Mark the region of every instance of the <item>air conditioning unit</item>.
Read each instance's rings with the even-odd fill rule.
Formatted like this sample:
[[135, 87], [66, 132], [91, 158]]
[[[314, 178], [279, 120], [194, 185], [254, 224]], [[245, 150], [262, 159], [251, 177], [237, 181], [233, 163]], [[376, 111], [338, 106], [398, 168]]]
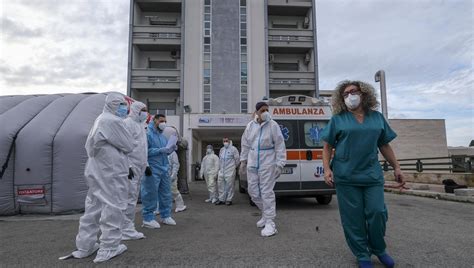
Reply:
[[309, 17], [305, 17], [304, 20], [303, 24], [303, 28], [308, 29], [309, 28], [309, 24], [310, 22]]
[[180, 51], [176, 50], [172, 50], [174, 51], [171, 51], [170, 56], [171, 54], [171, 58], [175, 59], [179, 59], [180, 57]]
[[310, 53], [306, 53], [304, 61], [304, 62], [307, 66], [309, 64], [311, 60], [311, 56]]
[[269, 63], [272, 64], [274, 63], [274, 54], [269, 54]]

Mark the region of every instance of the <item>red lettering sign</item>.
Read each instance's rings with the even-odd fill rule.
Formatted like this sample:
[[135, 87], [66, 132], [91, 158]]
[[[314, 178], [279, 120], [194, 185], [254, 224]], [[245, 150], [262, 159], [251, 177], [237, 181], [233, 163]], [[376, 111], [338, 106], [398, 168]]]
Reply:
[[322, 108], [301, 108], [297, 107], [299, 108], [274, 108], [273, 111], [273, 115], [325, 115], [324, 109]]
[[45, 193], [44, 189], [40, 188], [41, 189], [18, 189], [17, 192], [18, 195], [34, 195], [43, 194]]

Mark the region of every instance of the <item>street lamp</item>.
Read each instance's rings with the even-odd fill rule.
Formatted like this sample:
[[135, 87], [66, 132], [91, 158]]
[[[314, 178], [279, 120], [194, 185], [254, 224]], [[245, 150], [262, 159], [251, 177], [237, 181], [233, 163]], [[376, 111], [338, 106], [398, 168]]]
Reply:
[[387, 104], [386, 87], [385, 72], [382, 70], [380, 70], [375, 73], [375, 82], [380, 82], [381, 103], [383, 117], [384, 116], [387, 120], [388, 118]]

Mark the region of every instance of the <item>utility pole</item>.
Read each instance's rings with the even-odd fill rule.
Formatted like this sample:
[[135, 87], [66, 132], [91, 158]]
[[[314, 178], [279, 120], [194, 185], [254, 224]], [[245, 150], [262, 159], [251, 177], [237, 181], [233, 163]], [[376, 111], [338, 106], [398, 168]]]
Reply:
[[386, 85], [385, 72], [382, 70], [380, 70], [375, 73], [375, 82], [380, 82], [381, 103], [383, 117], [384, 116], [388, 121], [387, 101], [386, 90]]

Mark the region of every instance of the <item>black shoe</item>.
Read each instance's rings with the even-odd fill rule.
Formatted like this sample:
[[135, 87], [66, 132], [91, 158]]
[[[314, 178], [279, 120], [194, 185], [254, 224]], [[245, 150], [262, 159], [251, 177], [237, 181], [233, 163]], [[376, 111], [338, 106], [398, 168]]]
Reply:
[[215, 205], [219, 205], [226, 204], [222, 201], [219, 201], [215, 202]]
[[224, 203], [227, 205], [228, 206], [232, 205], [232, 201], [228, 201]]

